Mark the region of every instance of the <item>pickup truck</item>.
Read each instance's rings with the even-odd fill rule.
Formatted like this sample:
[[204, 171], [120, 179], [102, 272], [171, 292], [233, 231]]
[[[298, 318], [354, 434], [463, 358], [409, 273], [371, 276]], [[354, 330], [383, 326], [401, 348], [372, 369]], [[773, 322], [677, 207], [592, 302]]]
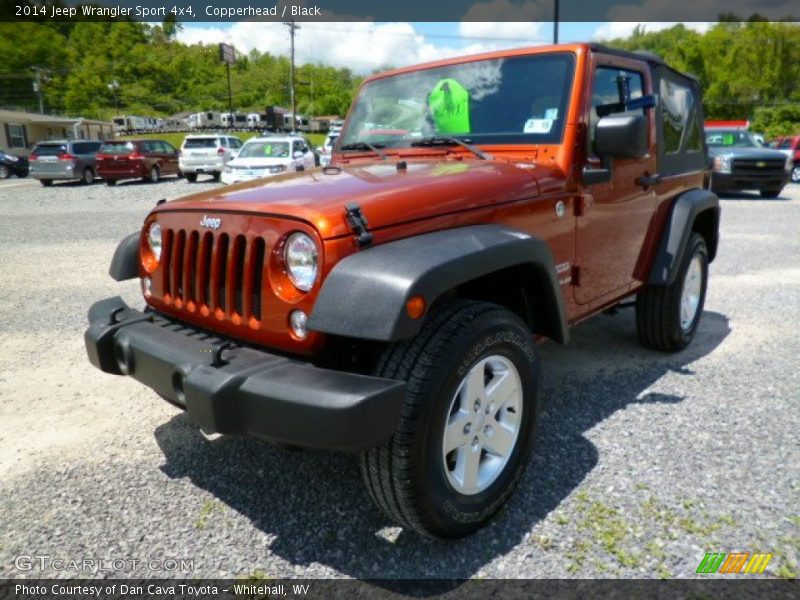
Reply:
[[131, 376], [180, 408], [206, 433], [250, 436], [280, 444], [356, 453], [370, 499], [394, 521], [426, 537], [463, 537], [486, 523], [508, 499], [523, 473], [535, 436], [544, 367], [536, 353], [539, 342], [567, 343], [574, 325], [635, 298], [636, 328], [644, 347], [674, 353], [690, 345], [702, 316], [710, 264], [717, 254], [720, 205], [709, 184], [700, 87], [696, 79], [672, 69], [655, 55], [625, 52], [593, 44], [571, 44], [501, 51], [397, 69], [369, 77], [358, 91], [328, 165], [217, 189], [157, 204], [138, 230], [119, 243], [109, 273], [117, 281], [139, 278], [146, 309], [129, 308], [118, 296], [92, 305], [85, 340], [90, 363], [106, 373]]

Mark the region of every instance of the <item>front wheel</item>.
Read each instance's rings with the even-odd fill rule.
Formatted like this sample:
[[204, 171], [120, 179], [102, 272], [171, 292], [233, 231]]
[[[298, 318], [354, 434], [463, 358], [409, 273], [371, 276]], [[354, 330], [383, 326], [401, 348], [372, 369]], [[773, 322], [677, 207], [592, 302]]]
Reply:
[[106, 185], [111, 186], [115, 186], [117, 182], [117, 180], [113, 179], [106, 179], [105, 181]]
[[214, 182], [219, 182], [221, 179], [222, 172], [214, 172], [212, 176]]
[[94, 180], [94, 172], [90, 168], [86, 168], [83, 172], [81, 180], [81, 183], [87, 185], [92, 184]]
[[12, 174], [11, 170], [8, 166], [4, 164], [0, 164], [0, 179], [6, 179], [10, 178]]
[[792, 169], [791, 174], [791, 181], [794, 183], [800, 183], [800, 164], [796, 164]]
[[645, 346], [659, 350], [672, 352], [684, 349], [693, 339], [703, 311], [707, 287], [708, 267], [708, 252], [705, 239], [696, 232], [691, 235], [687, 249], [674, 282], [667, 285], [648, 285], [638, 293], [636, 300], [636, 318], [637, 332], [641, 343]]
[[47, 187], [52, 186], [53, 182], [52, 180], [46, 179], [41, 179], [40, 182], [41, 185], [45, 187]]
[[197, 180], [197, 174], [195, 173], [186, 173], [185, 176], [188, 182], [191, 183], [195, 183]]
[[503, 506], [521, 477], [530, 452], [539, 401], [541, 372], [529, 329], [515, 314], [495, 304], [458, 300], [431, 312], [417, 337], [391, 345], [381, 357], [374, 373], [378, 376], [408, 381], [403, 410], [392, 439], [361, 454], [361, 472], [372, 500], [386, 515], [401, 525], [429, 537], [450, 538], [465, 536], [481, 527]]
[[778, 198], [782, 191], [782, 186], [780, 187], [761, 189], [760, 191], [760, 195], [765, 198]]
[[154, 166], [150, 168], [149, 174], [147, 180], [151, 183], [156, 183], [159, 181], [160, 175], [158, 168], [158, 167]]

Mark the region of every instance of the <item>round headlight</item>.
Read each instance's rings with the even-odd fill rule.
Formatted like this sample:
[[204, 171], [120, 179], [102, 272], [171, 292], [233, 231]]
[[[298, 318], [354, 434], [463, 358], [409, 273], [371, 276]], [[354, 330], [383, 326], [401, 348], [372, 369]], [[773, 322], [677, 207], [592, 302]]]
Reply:
[[288, 276], [295, 287], [302, 291], [308, 291], [312, 288], [317, 275], [318, 253], [314, 241], [306, 234], [299, 231], [289, 236], [286, 243], [284, 253], [284, 260]]
[[157, 222], [153, 222], [149, 227], [147, 237], [148, 244], [157, 262], [161, 260], [160, 259], [162, 248], [162, 233], [160, 225]]

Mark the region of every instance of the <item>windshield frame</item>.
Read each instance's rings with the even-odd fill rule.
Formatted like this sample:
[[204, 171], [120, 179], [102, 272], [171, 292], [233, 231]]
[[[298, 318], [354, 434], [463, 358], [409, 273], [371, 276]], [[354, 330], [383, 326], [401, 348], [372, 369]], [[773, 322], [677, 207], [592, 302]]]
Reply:
[[[421, 68], [401, 69], [367, 79], [362, 85], [352, 105], [334, 146], [334, 152], [340, 152], [341, 145], [348, 145], [364, 141], [377, 144], [388, 151], [413, 148], [413, 142], [430, 137], [450, 137], [465, 140], [475, 146], [506, 146], [510, 147], [548, 145], [557, 145], [563, 143], [576, 92], [575, 87], [581, 65], [581, 57], [573, 50], [560, 50], [556, 51], [479, 55], [458, 61], [431, 64]], [[483, 62], [545, 59], [555, 57], [565, 59], [566, 74], [561, 92], [561, 104], [557, 107], [561, 116], [557, 118], [558, 126], [548, 134], [518, 132], [462, 133], [444, 133], [433, 131], [421, 134], [398, 136], [396, 140], [383, 138], [379, 140], [371, 140], [368, 135], [350, 137], [359, 102], [363, 102], [372, 85], [378, 85], [389, 79], [412, 76], [441, 69], [445, 70], [466, 67]], [[376, 131], [385, 129], [379, 126]]]

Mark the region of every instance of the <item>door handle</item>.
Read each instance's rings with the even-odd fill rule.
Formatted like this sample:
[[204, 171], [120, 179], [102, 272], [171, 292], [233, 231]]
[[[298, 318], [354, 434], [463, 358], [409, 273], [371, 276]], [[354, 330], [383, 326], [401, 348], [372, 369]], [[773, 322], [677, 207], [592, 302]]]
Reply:
[[636, 184], [646, 188], [659, 184], [662, 180], [662, 176], [659, 174], [655, 174], [651, 175], [644, 175], [639, 177], [635, 180]]

